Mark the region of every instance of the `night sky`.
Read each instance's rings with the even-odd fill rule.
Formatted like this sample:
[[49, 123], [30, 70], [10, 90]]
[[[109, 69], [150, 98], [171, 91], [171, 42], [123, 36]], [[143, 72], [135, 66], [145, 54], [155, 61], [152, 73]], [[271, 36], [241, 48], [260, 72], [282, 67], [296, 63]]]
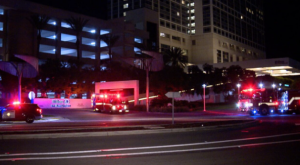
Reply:
[[[265, 2], [264, 8], [265, 24], [266, 50], [267, 58], [289, 57], [294, 59], [300, 61], [300, 50], [298, 50], [300, 46], [300, 27], [299, 23], [300, 19], [299, 8], [295, 0], [264, 0]], [[60, 8], [89, 15], [104, 19], [105, 19], [104, 14], [106, 10], [106, 5], [100, 5], [100, 1], [104, 0], [76, 0], [72, 1], [68, 0], [66, 4], [66, 0], [29, 0], [31, 1], [38, 2]]]

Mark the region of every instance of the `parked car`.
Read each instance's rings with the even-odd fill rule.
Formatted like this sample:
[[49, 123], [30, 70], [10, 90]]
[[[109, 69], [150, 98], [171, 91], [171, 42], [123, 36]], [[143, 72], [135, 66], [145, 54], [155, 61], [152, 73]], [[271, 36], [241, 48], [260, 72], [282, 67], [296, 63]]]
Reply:
[[42, 118], [42, 110], [37, 104], [25, 103], [12, 103], [14, 104], [9, 104], [0, 110], [0, 116], [1, 114], [0, 120], [5, 121], [25, 121], [28, 123], [33, 123], [34, 121]]

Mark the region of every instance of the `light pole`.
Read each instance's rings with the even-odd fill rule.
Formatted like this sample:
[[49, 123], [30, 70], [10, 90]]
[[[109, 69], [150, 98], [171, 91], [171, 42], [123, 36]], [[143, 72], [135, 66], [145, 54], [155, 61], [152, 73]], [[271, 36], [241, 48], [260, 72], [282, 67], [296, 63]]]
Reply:
[[203, 111], [206, 111], [205, 104], [205, 89], [206, 85], [204, 84], [202, 85], [203, 89], [203, 101], [204, 107]]
[[[263, 84], [262, 83], [259, 84], [260, 88], [261, 90], [263, 86]], [[262, 102], [262, 95], [260, 93], [260, 102]]]
[[[274, 84], [272, 84], [273, 90], [274, 96], [275, 94], [275, 89], [276, 85]], [[278, 96], [277, 94], [277, 98], [278, 100]]]
[[237, 85], [238, 91], [238, 100], [239, 98], [240, 90], [241, 84], [238, 83]]

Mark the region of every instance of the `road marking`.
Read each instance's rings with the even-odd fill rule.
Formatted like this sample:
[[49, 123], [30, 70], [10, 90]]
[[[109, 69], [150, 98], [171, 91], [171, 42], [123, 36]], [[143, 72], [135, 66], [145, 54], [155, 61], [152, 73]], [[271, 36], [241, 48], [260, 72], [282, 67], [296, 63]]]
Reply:
[[210, 150], [218, 150], [225, 149], [238, 148], [255, 146], [264, 145], [276, 144], [285, 143], [297, 142], [300, 141], [300, 139], [298, 139], [296, 140], [278, 141], [274, 142], [260, 143], [256, 143], [240, 145], [225, 146], [217, 147], [199, 148], [193, 149], [175, 150], [161, 151], [141, 152], [132, 153], [112, 154], [95, 155], [71, 156], [51, 157], [37, 157], [17, 158], [10, 158], [0, 159], [0, 161], [16, 161], [35, 160], [49, 160], [66, 159], [91, 158], [95, 158], [114, 157], [135, 156], [145, 155], [160, 154], [174, 153], [185, 152], [205, 151]]
[[27, 153], [5, 154], [0, 154], [0, 158], [2, 157], [21, 156], [30, 156], [37, 155], [35, 156], [42, 155], [54, 155], [73, 154], [83, 154], [88, 153], [107, 152], [121, 151], [136, 150], [155, 149], [165, 148], [182, 147], [192, 146], [201, 145], [213, 144], [224, 143], [232, 142], [245, 141], [262, 139], [279, 137], [286, 136], [295, 135], [299, 135], [300, 133], [300, 132], [296, 132], [296, 133], [283, 134], [266, 136], [249, 138], [240, 139], [226, 140], [218, 141], [206, 142], [208, 141], [197, 143], [180, 144], [170, 145], [156, 146], [136, 147], [123, 148], [107, 149], [90, 150], [82, 151], [77, 151], [59, 152], [55, 152], [35, 153]]

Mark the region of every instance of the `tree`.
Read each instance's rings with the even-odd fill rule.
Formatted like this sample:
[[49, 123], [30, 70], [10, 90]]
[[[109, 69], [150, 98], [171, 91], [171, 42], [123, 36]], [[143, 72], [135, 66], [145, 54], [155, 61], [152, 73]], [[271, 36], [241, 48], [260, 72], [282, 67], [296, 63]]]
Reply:
[[81, 40], [81, 34], [84, 27], [87, 23], [89, 20], [79, 17], [75, 18], [73, 17], [71, 17], [67, 19], [64, 20], [71, 26], [71, 28], [75, 31], [76, 35], [76, 42], [77, 58], [77, 62], [79, 66], [79, 70], [81, 66], [81, 65], [80, 61], [82, 57], [82, 54], [80, 50]]
[[186, 61], [184, 57], [183, 52], [180, 48], [174, 47], [172, 48], [167, 50], [163, 52], [164, 56], [164, 59], [165, 65], [173, 66], [183, 68], [185, 67], [187, 62]]
[[151, 76], [152, 76], [150, 80], [151, 81], [150, 85], [152, 90], [155, 94], [159, 94], [164, 97], [166, 92], [173, 91], [180, 91], [186, 89], [188, 89], [189, 85], [187, 79], [188, 79], [187, 75], [183, 70], [183, 69], [179, 67], [169, 66], [165, 66], [163, 69], [163, 70], [157, 72], [153, 72]]
[[28, 19], [32, 25], [33, 25], [35, 29], [36, 28], [38, 33], [37, 36], [37, 44], [36, 57], [39, 58], [39, 51], [41, 39], [41, 30], [45, 28], [47, 24], [50, 19], [50, 17], [44, 15], [40, 16], [42, 15], [32, 15], [32, 17], [31, 15], [29, 19], [28, 17]]
[[107, 34], [109, 35], [105, 35], [101, 37], [102, 39], [107, 45], [109, 53], [109, 58], [111, 64], [112, 58], [112, 48], [115, 44], [119, 38], [119, 36], [115, 35], [114, 35], [111, 33]]

